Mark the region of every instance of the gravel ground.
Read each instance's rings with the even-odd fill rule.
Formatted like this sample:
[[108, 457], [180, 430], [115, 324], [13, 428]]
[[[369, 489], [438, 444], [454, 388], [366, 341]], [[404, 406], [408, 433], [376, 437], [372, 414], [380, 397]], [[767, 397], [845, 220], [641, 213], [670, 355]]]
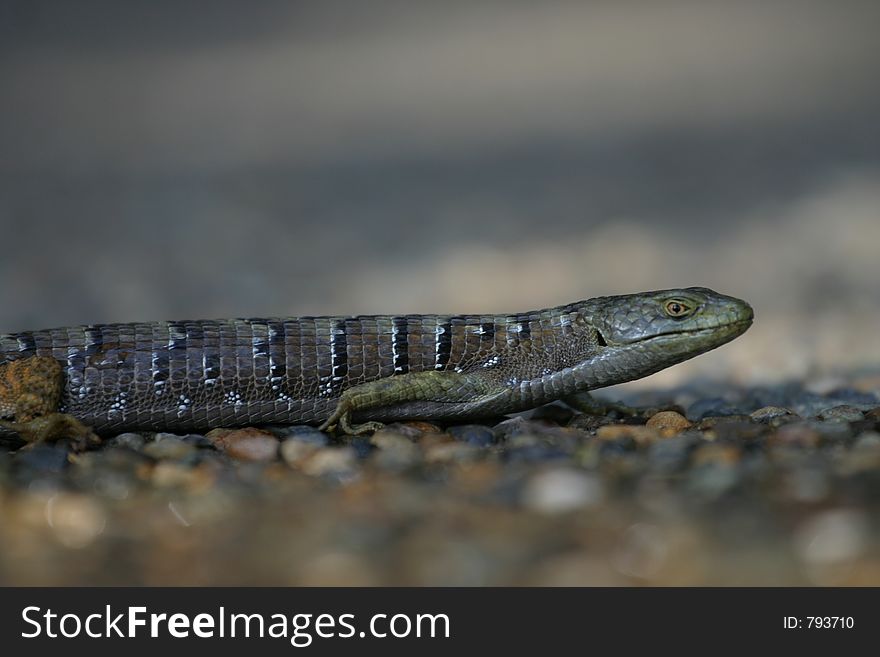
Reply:
[[216, 430], [204, 435], [122, 433], [95, 450], [74, 455], [64, 443], [26, 447], [7, 443], [0, 448], [0, 584], [13, 585], [880, 585], [880, 375], [869, 373], [763, 388], [702, 384], [672, 390], [632, 392], [623, 400], [638, 407], [636, 416], [615, 408], [602, 415], [585, 415], [559, 403], [484, 425], [444, 426], [420, 422], [390, 425], [371, 437], [333, 437], [309, 427], [298, 426]]

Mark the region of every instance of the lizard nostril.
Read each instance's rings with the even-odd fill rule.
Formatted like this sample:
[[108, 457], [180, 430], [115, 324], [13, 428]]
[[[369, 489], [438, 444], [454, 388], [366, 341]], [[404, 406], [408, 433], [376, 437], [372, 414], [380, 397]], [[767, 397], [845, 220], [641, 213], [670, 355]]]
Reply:
[[600, 331], [596, 330], [596, 335], [597, 343], [599, 346], [606, 347], [607, 343], [604, 337]]

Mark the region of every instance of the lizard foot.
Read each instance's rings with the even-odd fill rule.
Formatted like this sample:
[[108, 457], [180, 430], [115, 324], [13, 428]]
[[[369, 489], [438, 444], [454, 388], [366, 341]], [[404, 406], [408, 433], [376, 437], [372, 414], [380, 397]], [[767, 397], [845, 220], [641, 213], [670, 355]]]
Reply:
[[101, 443], [100, 438], [87, 426], [69, 414], [55, 412], [35, 417], [27, 421], [18, 421], [0, 420], [0, 427], [15, 432], [24, 440], [29, 443], [35, 443], [63, 439], [71, 439], [74, 451], [82, 451], [87, 448]]
[[323, 431], [338, 427], [347, 434], [357, 435], [381, 429], [384, 425], [379, 422], [371, 421], [360, 424], [351, 424], [351, 417], [354, 413], [383, 408], [392, 408], [396, 405], [410, 402], [429, 401], [447, 403], [460, 403], [492, 399], [492, 395], [505, 394], [505, 390], [498, 391], [480, 377], [456, 372], [436, 371], [426, 371], [393, 376], [357, 385], [344, 391], [331, 415], [319, 428]]
[[352, 435], [361, 435], [365, 433], [378, 431], [384, 427], [384, 423], [373, 421], [357, 424], [350, 423], [351, 410], [345, 402], [341, 401], [337, 406], [333, 413], [323, 424], [319, 426], [319, 431], [327, 431], [334, 432], [337, 427], [345, 434]]

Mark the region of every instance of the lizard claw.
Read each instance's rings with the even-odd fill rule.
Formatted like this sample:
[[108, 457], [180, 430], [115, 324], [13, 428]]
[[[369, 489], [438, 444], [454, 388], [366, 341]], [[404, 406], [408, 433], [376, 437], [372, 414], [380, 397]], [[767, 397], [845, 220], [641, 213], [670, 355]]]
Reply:
[[377, 431], [385, 426], [384, 424], [374, 421], [357, 424], [350, 423], [350, 419], [351, 413], [347, 403], [341, 400], [329, 418], [317, 428], [321, 431], [326, 431], [334, 433], [337, 428], [347, 435], [361, 435], [365, 433]]

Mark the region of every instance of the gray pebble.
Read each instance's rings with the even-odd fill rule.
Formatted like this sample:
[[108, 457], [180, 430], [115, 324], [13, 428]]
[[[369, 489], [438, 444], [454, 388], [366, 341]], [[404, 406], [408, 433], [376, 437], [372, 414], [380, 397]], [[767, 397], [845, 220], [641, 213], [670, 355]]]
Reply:
[[29, 447], [18, 450], [13, 458], [13, 462], [17, 470], [25, 470], [37, 474], [51, 474], [59, 473], [66, 469], [69, 464], [67, 447], [60, 443], [36, 443]]
[[176, 460], [183, 459], [193, 454], [197, 450], [195, 446], [182, 440], [179, 436], [173, 434], [163, 433], [156, 434], [154, 441], [145, 445], [141, 451], [151, 457], [157, 459], [165, 459]]
[[530, 479], [523, 492], [523, 503], [526, 508], [543, 513], [562, 513], [596, 505], [603, 499], [603, 487], [601, 481], [593, 475], [567, 467], [561, 467], [539, 473]]
[[599, 427], [614, 423], [613, 419], [601, 415], [581, 414], [573, 417], [567, 426], [571, 428], [594, 434]]
[[139, 450], [145, 445], [145, 438], [141, 434], [135, 433], [123, 433], [113, 438], [108, 442], [110, 446], [125, 447], [135, 450]]
[[508, 462], [537, 462], [561, 460], [569, 458], [569, 453], [561, 449], [555, 447], [538, 444], [528, 446], [509, 448], [502, 454]]
[[664, 472], [672, 472], [683, 469], [688, 463], [692, 452], [696, 446], [704, 442], [700, 437], [690, 434], [680, 434], [680, 435], [652, 443], [648, 453], [651, 467]]
[[182, 440], [186, 443], [192, 445], [197, 448], [214, 448], [213, 443], [203, 435], [199, 434], [189, 434], [182, 437]]
[[818, 433], [824, 441], [837, 442], [853, 437], [853, 432], [848, 422], [840, 419], [829, 419], [831, 420], [821, 421], [816, 420], [808, 421], [808, 425]]
[[297, 466], [317, 452], [323, 446], [307, 441], [300, 440], [297, 438], [290, 438], [281, 442], [280, 449], [280, 453], [283, 460], [291, 466]]
[[855, 422], [864, 419], [864, 413], [859, 409], [849, 405], [838, 405], [821, 411], [817, 416], [822, 420], [840, 420], [848, 422]]
[[474, 446], [483, 447], [487, 447], [495, 444], [498, 440], [495, 433], [487, 427], [479, 425], [461, 425], [449, 427], [446, 431], [458, 440]]
[[304, 462], [302, 469], [306, 474], [344, 481], [350, 479], [356, 474], [357, 462], [354, 450], [348, 447], [320, 448], [313, 456]]
[[856, 440], [853, 445], [853, 449], [860, 450], [874, 450], [880, 448], [880, 433], [872, 431], [868, 431], [861, 434]]
[[531, 420], [539, 420], [548, 421], [560, 425], [565, 425], [575, 416], [575, 411], [570, 407], [557, 403], [552, 403], [540, 407], [533, 412], [530, 417]]
[[394, 433], [390, 429], [385, 429], [374, 434], [371, 440], [372, 444], [379, 448], [372, 457], [374, 463], [383, 469], [398, 470], [407, 468], [421, 461], [421, 449], [407, 437]]
[[756, 410], [750, 414], [751, 419], [758, 422], [771, 423], [782, 418], [796, 420], [798, 417], [794, 412], [786, 408], [777, 406], [765, 406]]
[[314, 427], [307, 425], [291, 425], [287, 426], [275, 425], [263, 427], [277, 437], [282, 440], [293, 438], [303, 442], [323, 446], [329, 445], [329, 438], [327, 434]]
[[688, 408], [686, 415], [687, 419], [696, 422], [708, 417], [717, 417], [743, 414], [742, 410], [732, 405], [723, 398], [710, 398], [698, 400]]

